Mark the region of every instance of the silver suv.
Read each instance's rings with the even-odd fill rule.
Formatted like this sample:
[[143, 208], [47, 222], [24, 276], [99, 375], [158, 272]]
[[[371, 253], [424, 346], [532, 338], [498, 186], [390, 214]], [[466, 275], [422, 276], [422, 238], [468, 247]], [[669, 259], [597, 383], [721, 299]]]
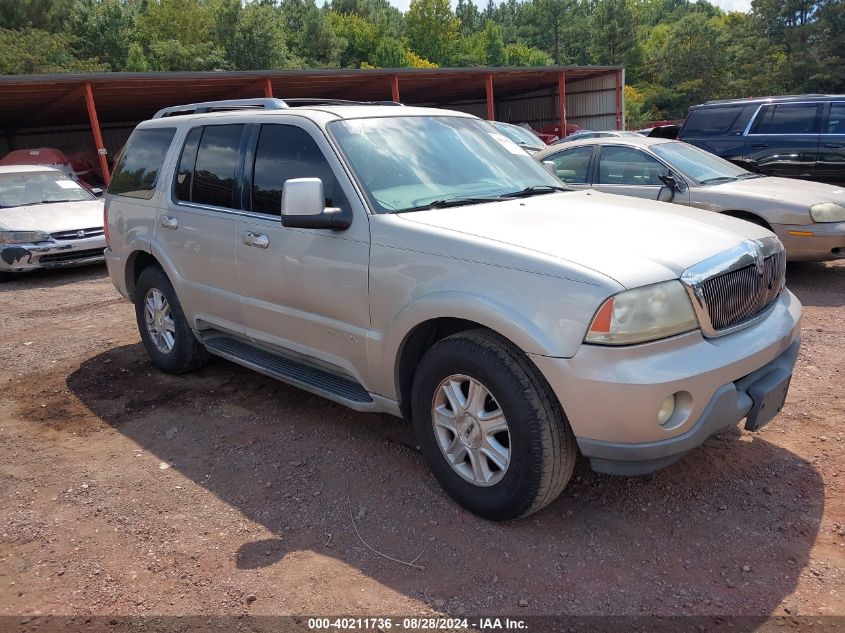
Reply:
[[107, 196], [107, 264], [117, 290], [134, 304], [141, 337], [152, 360], [164, 371], [178, 373], [198, 368], [214, 354], [358, 410], [390, 413], [412, 421], [421, 451], [444, 489], [468, 510], [495, 520], [524, 516], [550, 503], [566, 486], [580, 452], [599, 473], [642, 474], [671, 464], [712, 434], [745, 419], [745, 429], [755, 430], [772, 419], [783, 405], [799, 345], [800, 304], [784, 285], [785, 259], [782, 245], [770, 231], [741, 220], [661, 203], [588, 191], [573, 192], [489, 123], [459, 112], [387, 105], [249, 100], [198, 104], [165, 109], [135, 129], [121, 156]]

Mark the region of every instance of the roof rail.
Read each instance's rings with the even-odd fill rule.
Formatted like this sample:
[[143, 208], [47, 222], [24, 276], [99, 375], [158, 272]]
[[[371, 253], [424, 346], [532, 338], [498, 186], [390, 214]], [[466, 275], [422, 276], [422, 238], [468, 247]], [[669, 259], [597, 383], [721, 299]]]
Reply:
[[153, 117], [153, 119], [182, 115], [248, 109], [256, 109], [275, 110], [284, 109], [290, 107], [283, 100], [271, 98], [255, 98], [253, 99], [225, 100], [195, 103], [169, 107], [159, 110]]
[[320, 98], [303, 97], [299, 98], [290, 98], [283, 100], [291, 107], [301, 107], [313, 105], [388, 105], [402, 106], [403, 104], [393, 101], [368, 101], [350, 100], [330, 98]]
[[387, 105], [402, 106], [403, 104], [393, 101], [358, 101], [339, 99], [302, 97], [283, 100], [274, 98], [261, 98], [213, 101], [196, 103], [168, 107], [160, 110], [154, 115], [153, 119], [182, 115], [250, 109], [279, 110], [291, 107], [301, 107], [327, 105]]

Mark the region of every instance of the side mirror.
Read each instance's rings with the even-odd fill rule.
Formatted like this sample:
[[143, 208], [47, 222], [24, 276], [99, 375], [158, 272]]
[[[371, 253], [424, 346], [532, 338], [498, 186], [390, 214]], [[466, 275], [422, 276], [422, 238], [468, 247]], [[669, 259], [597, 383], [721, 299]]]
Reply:
[[682, 192], [685, 188], [685, 184], [683, 180], [673, 174], [666, 174], [658, 176], [664, 185], [658, 193], [657, 200], [665, 202], [672, 202], [676, 192]]
[[104, 193], [103, 189], [99, 188], [91, 188], [90, 191], [94, 196], [99, 198], [103, 196], [105, 194]]
[[554, 162], [555, 161], [542, 161], [543, 166], [552, 174], [556, 176], [557, 176], [556, 166]]
[[291, 228], [300, 228], [346, 230], [351, 224], [351, 215], [345, 213], [339, 208], [326, 208], [325, 203], [323, 183], [319, 178], [299, 178], [286, 180], [283, 186], [281, 206], [281, 221], [283, 226]]
[[658, 176], [665, 186], [675, 191], [683, 191], [686, 187], [684, 181], [679, 177], [671, 173]]

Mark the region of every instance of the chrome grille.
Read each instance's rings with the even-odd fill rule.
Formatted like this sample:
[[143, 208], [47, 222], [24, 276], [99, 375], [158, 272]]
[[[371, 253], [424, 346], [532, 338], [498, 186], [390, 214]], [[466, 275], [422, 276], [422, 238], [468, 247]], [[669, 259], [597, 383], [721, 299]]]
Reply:
[[699, 287], [704, 299], [713, 329], [722, 330], [749, 320], [763, 311], [778, 297], [783, 287], [785, 271], [785, 256], [783, 251], [772, 255], [765, 259], [762, 275], [754, 264], [722, 274], [702, 282]]
[[104, 235], [104, 227], [95, 227], [85, 229], [71, 230], [56, 232], [51, 234], [52, 238], [59, 241], [66, 240], [85, 239]]
[[686, 287], [704, 335], [710, 337], [722, 336], [752, 324], [764, 316], [784, 290], [786, 258], [782, 243], [774, 236], [755, 239], [748, 239], [728, 251], [722, 252], [687, 269], [681, 276], [681, 281]]

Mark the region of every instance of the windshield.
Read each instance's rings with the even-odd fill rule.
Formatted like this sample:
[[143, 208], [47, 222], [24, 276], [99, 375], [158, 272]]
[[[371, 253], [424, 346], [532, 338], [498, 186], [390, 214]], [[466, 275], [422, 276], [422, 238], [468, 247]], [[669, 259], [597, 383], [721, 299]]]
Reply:
[[537, 147], [541, 148], [545, 145], [539, 138], [530, 131], [524, 128], [514, 125], [497, 122], [491, 123], [503, 134], [518, 144], [530, 147]]
[[60, 172], [47, 171], [39, 172], [0, 173], [0, 207], [4, 208], [63, 202], [96, 200], [96, 198], [76, 182]]
[[394, 116], [380, 118], [354, 119], [330, 123], [329, 129], [351, 165], [377, 212], [398, 212], [463, 203], [469, 204], [508, 195], [530, 195], [565, 189], [562, 183], [510, 139], [492, 129], [488, 123], [477, 119], [451, 116]]
[[703, 184], [730, 181], [753, 176], [751, 173], [725, 160], [689, 144], [678, 142], [668, 142], [651, 146], [651, 151], [668, 163], [672, 167], [680, 171], [686, 176]]

